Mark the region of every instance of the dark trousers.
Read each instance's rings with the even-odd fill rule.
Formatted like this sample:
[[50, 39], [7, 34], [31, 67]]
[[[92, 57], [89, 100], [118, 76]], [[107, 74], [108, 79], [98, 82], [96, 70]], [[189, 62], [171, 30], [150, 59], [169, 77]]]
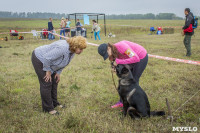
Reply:
[[45, 82], [45, 80], [43, 78], [45, 77], [46, 73], [47, 72], [43, 71], [43, 64], [35, 55], [34, 51], [33, 50], [32, 57], [32, 63], [36, 73], [37, 74], [40, 85], [40, 91], [42, 102], [42, 107], [43, 111], [48, 112], [54, 110], [54, 108], [58, 105], [59, 105], [58, 101], [57, 100], [57, 89], [58, 83], [56, 83], [55, 74], [54, 72], [51, 76], [52, 78], [52, 82], [48, 81], [50, 82]]
[[144, 57], [146, 58], [141, 59], [140, 62], [132, 64], [130, 64], [130, 66], [133, 76], [135, 80], [138, 84], [139, 86], [139, 80], [141, 76], [147, 65], [148, 61], [148, 54]]
[[185, 35], [184, 41], [183, 41], [186, 49], [187, 51], [186, 56], [191, 56], [191, 35]]
[[[140, 62], [135, 63], [131, 64], [130, 63], [130, 68], [133, 76], [138, 85], [139, 85], [139, 80], [141, 76], [147, 65], [148, 61], [148, 54], [144, 57], [146, 58], [141, 59]], [[121, 103], [122, 101], [122, 99], [120, 98]]]

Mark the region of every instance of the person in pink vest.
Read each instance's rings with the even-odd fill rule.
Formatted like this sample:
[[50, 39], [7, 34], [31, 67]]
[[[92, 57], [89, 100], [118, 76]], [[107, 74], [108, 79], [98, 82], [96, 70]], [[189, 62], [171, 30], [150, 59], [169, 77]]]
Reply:
[[[117, 65], [118, 64], [129, 64], [132, 72], [133, 76], [138, 84], [139, 84], [139, 80], [141, 76], [147, 65], [148, 61], [148, 54], [145, 48], [138, 44], [128, 41], [124, 40], [111, 45], [110, 43], [106, 44], [105, 43], [100, 45], [98, 48], [98, 52], [104, 59], [105, 61], [108, 57], [111, 62], [115, 62], [113, 63], [116, 67]], [[116, 105], [110, 106], [113, 108], [119, 107], [123, 107], [123, 105], [121, 99], [120, 100], [120, 101], [115, 104]]]

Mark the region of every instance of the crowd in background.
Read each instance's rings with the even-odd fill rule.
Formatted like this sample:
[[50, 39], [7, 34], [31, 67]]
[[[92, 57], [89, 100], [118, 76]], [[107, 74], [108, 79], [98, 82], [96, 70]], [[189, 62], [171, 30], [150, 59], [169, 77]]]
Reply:
[[[62, 16], [60, 23], [59, 22], [60, 30], [60, 35], [66, 36], [69, 37], [71, 36], [70, 31], [71, 33], [71, 28], [70, 23], [71, 25], [71, 20], [67, 18], [66, 19], [63, 17]], [[93, 24], [92, 28], [92, 32], [90, 33], [94, 33], [94, 37], [96, 41], [97, 40], [97, 36], [99, 40], [101, 40], [100, 35], [100, 29], [101, 29], [97, 22], [95, 21], [97, 20], [92, 20]], [[51, 33], [55, 33], [55, 29], [54, 29], [52, 20], [54, 19], [50, 18], [49, 17], [48, 27], [48, 31], [50, 31], [48, 35], [48, 39], [51, 40], [55, 39], [55, 36]], [[80, 21], [81, 20], [77, 19], [76, 26], [75, 31], [76, 29], [76, 36], [82, 36], [82, 34], [85, 29], [81, 27], [83, 27], [83, 26]], [[59, 38], [62, 39], [62, 37]]]

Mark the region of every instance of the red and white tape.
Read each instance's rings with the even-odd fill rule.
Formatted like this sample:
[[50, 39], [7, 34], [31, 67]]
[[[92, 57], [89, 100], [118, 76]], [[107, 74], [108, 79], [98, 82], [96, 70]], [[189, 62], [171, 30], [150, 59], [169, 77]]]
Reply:
[[[148, 53], [149, 57], [160, 59], [172, 61], [185, 63], [189, 64], [200, 65], [200, 61], [198, 61], [187, 60], [175, 58], [161, 56], [149, 54]], [[87, 43], [90, 45], [96, 46], [100, 46], [97, 44], [91, 43]]]
[[[19, 33], [31, 33], [40, 32], [38, 33], [43, 32], [50, 32], [48, 31], [32, 31], [28, 32], [6, 32], [0, 33], [1, 34], [6, 34]], [[76, 27], [66, 28], [59, 29], [55, 29], [55, 31], [58, 31], [68, 29], [76, 29], [74, 28], [79, 27], [81, 26], [76, 26]]]
[[[172, 61], [185, 63], [189, 64], [200, 65], [200, 61], [185, 60], [183, 59], [174, 58], [161, 56], [148, 54], [149, 56], [150, 57], [160, 59]], [[62, 36], [56, 33], [53, 33], [49, 31], [38, 31], [41, 32], [49, 32], [54, 35], [60, 37], [67, 39], [70, 37], [68, 37]], [[90, 43], [88, 42], [89, 45], [96, 46], [100, 46], [98, 44]], [[33, 33], [31, 32], [17, 32], [20, 33]]]
[[198, 61], [186, 60], [182, 59], [174, 58], [161, 56], [148, 54], [150, 58], [151, 57], [159, 59], [167, 60], [172, 61], [185, 63], [189, 64], [200, 65], [200, 61]]
[[19, 33], [29, 33], [42, 32], [50, 32], [48, 31], [36, 31], [32, 32], [8, 32], [0, 33], [1, 34], [6, 34]]

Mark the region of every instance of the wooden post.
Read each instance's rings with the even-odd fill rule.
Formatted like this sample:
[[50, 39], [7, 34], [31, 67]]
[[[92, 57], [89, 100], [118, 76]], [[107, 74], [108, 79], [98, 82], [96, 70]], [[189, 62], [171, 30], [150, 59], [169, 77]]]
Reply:
[[170, 106], [167, 98], [166, 99], [166, 103], [168, 110], [168, 115], [167, 119], [170, 119], [171, 125], [173, 121], [173, 116], [172, 115]]

